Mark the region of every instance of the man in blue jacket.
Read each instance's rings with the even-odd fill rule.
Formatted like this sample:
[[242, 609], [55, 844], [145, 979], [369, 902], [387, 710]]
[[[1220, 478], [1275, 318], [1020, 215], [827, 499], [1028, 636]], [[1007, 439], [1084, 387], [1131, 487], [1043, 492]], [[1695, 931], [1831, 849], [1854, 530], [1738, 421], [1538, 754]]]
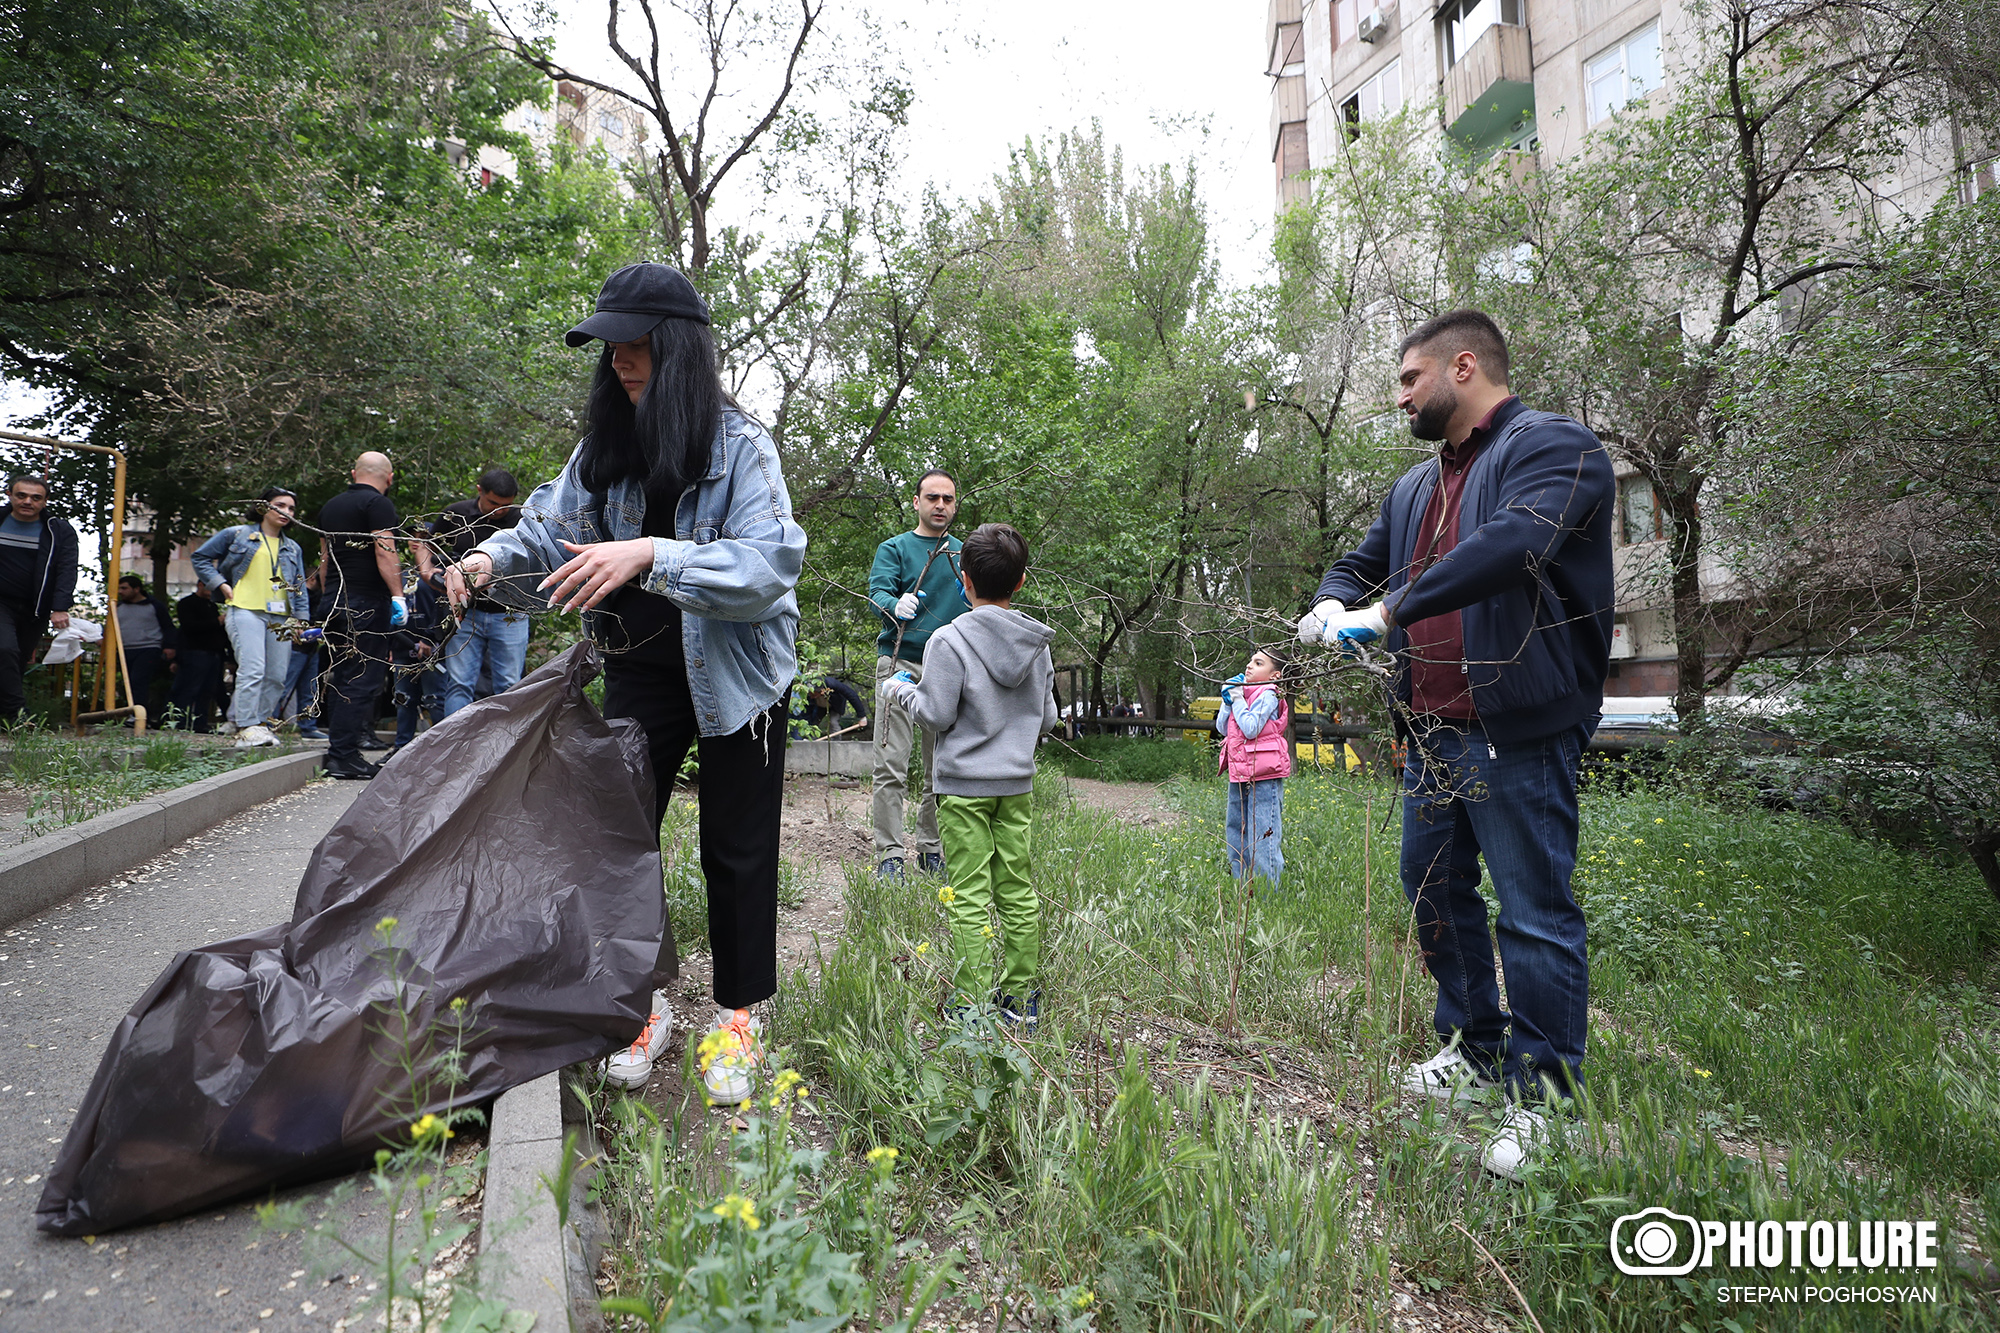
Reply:
[[[1405, 1089], [1461, 1104], [1503, 1093], [1513, 1105], [1481, 1160], [1497, 1174], [1517, 1179], [1546, 1130], [1538, 1104], [1582, 1086], [1589, 991], [1584, 918], [1570, 890], [1578, 839], [1577, 768], [1601, 710], [1612, 626], [1611, 517], [1615, 492], [1611, 460], [1594, 434], [1570, 418], [1528, 409], [1508, 389], [1508, 355], [1501, 329], [1484, 313], [1460, 309], [1431, 319], [1403, 341], [1399, 401], [1417, 439], [1442, 441], [1439, 452], [1398, 479], [1361, 546], [1333, 564], [1299, 627], [1300, 640], [1356, 651], [1378, 642], [1395, 656], [1392, 692], [1397, 729], [1408, 742], [1401, 870], [1428, 968], [1440, 987], [1434, 1021], [1444, 1052], [1404, 1072]], [[1501, 1006], [1485, 906], [1478, 890], [1482, 852], [1501, 907], [1496, 929], [1510, 1008]]]

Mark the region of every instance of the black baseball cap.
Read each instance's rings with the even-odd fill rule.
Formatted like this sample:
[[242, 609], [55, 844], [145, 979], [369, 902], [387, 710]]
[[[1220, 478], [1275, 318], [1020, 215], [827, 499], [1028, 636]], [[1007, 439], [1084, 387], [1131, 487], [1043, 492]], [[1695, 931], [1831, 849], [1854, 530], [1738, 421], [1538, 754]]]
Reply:
[[607, 278], [596, 301], [595, 313], [564, 335], [566, 344], [575, 349], [596, 338], [615, 343], [634, 341], [648, 334], [666, 318], [688, 319], [706, 325], [710, 323], [709, 309], [686, 277], [671, 266], [655, 263], [639, 263], [620, 269]]

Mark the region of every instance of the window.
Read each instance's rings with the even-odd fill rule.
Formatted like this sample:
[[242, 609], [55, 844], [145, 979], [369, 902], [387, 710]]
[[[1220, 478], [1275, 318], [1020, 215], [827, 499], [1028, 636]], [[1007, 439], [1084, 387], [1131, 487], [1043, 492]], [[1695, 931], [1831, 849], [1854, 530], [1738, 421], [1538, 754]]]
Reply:
[[1631, 476], [1619, 482], [1619, 505], [1620, 533], [1623, 544], [1630, 545], [1662, 539], [1666, 535], [1665, 516], [1651, 482], [1643, 476]]
[[1594, 126], [1614, 114], [1628, 103], [1661, 86], [1662, 80], [1659, 28], [1655, 20], [1587, 64], [1585, 73], [1590, 124]]
[[1267, 73], [1273, 76], [1301, 73], [1297, 67], [1303, 64], [1303, 46], [1302, 23], [1277, 24], [1275, 31], [1271, 62]]
[[1342, 117], [1350, 140], [1357, 138], [1363, 123], [1392, 115], [1401, 110], [1404, 102], [1400, 71], [1400, 58], [1393, 58], [1363, 84], [1342, 105]]
[[597, 122], [600, 129], [605, 136], [615, 139], [625, 138], [626, 127], [624, 121], [612, 111], [607, 109], [599, 112]]
[[1521, 25], [1523, 0], [1449, 0], [1438, 12], [1440, 43], [1446, 69], [1451, 68], [1464, 58], [1485, 31], [1496, 24]]
[[1333, 43], [1336, 49], [1345, 44], [1357, 40], [1358, 32], [1359, 0], [1333, 0], [1332, 6], [1333, 30]]

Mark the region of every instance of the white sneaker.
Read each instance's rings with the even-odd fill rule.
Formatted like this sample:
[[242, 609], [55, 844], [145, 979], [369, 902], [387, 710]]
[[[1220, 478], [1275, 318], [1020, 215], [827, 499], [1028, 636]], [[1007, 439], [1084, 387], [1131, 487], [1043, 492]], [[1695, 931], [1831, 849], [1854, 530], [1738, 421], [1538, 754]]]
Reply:
[[1498, 1081], [1486, 1075], [1464, 1057], [1456, 1046], [1447, 1048], [1428, 1061], [1403, 1069], [1401, 1079], [1402, 1090], [1408, 1095], [1425, 1095], [1458, 1106], [1468, 1106], [1489, 1101], [1500, 1086]]
[[664, 991], [655, 991], [652, 1000], [652, 1008], [646, 1027], [630, 1047], [609, 1057], [604, 1066], [605, 1078], [614, 1086], [628, 1090], [642, 1087], [650, 1077], [657, 1056], [664, 1047], [672, 1027], [672, 1011]]
[[233, 748], [253, 748], [274, 747], [279, 745], [279, 740], [268, 728], [260, 724], [253, 724], [239, 731]]
[[740, 1017], [733, 1011], [718, 1011], [700, 1046], [699, 1057], [705, 1088], [710, 1099], [716, 1103], [739, 1103], [749, 1098], [756, 1085], [758, 1068], [764, 1061], [761, 1022], [753, 1017]]
[[1524, 1181], [1532, 1170], [1532, 1160], [1546, 1145], [1550, 1136], [1545, 1114], [1517, 1104], [1509, 1109], [1499, 1130], [1483, 1151], [1481, 1161], [1485, 1169], [1512, 1182]]

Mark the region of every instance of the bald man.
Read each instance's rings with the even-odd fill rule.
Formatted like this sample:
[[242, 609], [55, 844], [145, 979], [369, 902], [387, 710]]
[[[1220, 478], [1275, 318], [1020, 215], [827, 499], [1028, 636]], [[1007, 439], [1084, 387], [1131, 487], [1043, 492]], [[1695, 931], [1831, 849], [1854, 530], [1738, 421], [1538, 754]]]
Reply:
[[402, 574], [394, 536], [400, 517], [386, 493], [393, 482], [393, 467], [387, 455], [369, 450], [358, 456], [351, 472], [352, 485], [321, 508], [317, 526], [322, 530], [320, 578], [333, 606], [325, 628], [332, 653], [331, 700], [327, 725], [330, 744], [323, 768], [332, 777], [365, 781], [379, 770], [362, 755], [362, 742], [372, 729], [374, 706], [387, 677], [392, 599], [402, 595]]

